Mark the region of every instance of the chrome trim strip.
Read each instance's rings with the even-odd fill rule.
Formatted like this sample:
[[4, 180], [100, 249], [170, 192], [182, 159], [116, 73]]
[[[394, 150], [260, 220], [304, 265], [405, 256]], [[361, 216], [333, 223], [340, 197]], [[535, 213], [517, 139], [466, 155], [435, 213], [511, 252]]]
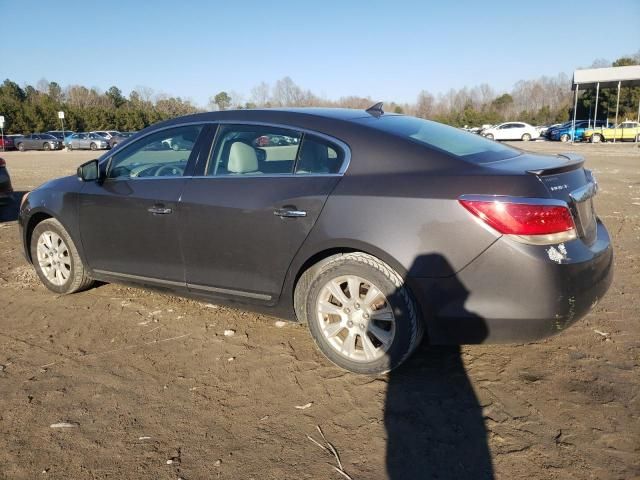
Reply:
[[587, 200], [591, 198], [596, 195], [597, 189], [597, 185], [593, 182], [589, 182], [583, 186], [569, 193], [569, 195], [574, 202], [579, 203]]
[[458, 197], [459, 200], [482, 201], [496, 201], [506, 203], [516, 203], [531, 204], [544, 205], [568, 207], [567, 202], [559, 199], [535, 198], [500, 195], [476, 194], [465, 194]]
[[193, 284], [187, 283], [187, 287], [190, 288], [225, 294], [244, 297], [262, 300], [272, 300], [272, 295], [261, 294], [249, 292], [223, 288], [200, 285]]
[[144, 281], [155, 283], [168, 285], [185, 287], [187, 283], [183, 282], [179, 282], [160, 279], [155, 278], [136, 275], [122, 273], [103, 270], [95, 269], [93, 271], [97, 273], [111, 276], [120, 277], [133, 280]]
[[577, 238], [577, 234], [575, 228], [569, 230], [552, 234], [540, 235], [517, 235], [507, 234], [505, 236], [521, 243], [536, 245], [548, 245], [568, 242]]
[[[108, 162], [112, 155], [118, 152], [124, 148], [147, 136], [164, 130], [186, 126], [197, 125], [206, 125], [210, 124], [217, 125], [225, 124], [238, 125], [253, 125], [286, 129], [293, 130], [314, 135], [336, 144], [344, 151], [344, 159], [341, 167], [337, 174], [298, 174], [292, 173], [288, 174], [266, 175], [253, 175], [221, 176], [217, 177], [213, 176], [177, 177], [167, 177], [170, 178], [233, 178], [262, 177], [267, 178], [275, 176], [305, 177], [314, 176], [342, 176], [347, 170], [351, 161], [351, 149], [345, 142], [329, 135], [323, 133], [308, 129], [291, 125], [287, 125], [267, 122], [234, 120], [205, 120], [183, 123], [178, 123], [154, 129], [142, 135], [128, 138], [126, 142], [120, 142], [117, 147], [108, 152], [104, 157], [99, 159], [99, 163]], [[158, 179], [162, 177], [143, 177], [143, 178]], [[137, 180], [142, 178], [132, 177]], [[214, 137], [213, 147], [216, 139]]]

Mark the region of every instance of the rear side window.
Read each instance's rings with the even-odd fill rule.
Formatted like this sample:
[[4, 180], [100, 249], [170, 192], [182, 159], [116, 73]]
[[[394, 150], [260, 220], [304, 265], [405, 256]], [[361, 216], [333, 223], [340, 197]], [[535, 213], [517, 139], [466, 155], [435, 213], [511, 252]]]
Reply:
[[384, 115], [377, 119], [373, 117], [362, 121], [368, 126], [427, 146], [461, 158], [466, 161], [478, 164], [483, 164], [518, 156], [520, 152], [513, 148], [485, 138], [479, 135], [435, 122], [407, 116], [397, 115]]
[[305, 135], [302, 144], [296, 166], [295, 174], [332, 174], [339, 173], [344, 157], [343, 151], [331, 143], [311, 135]]
[[274, 127], [255, 125], [221, 125], [219, 129], [212, 155], [207, 166], [206, 175], [211, 176], [271, 175], [276, 174], [292, 174], [300, 147], [302, 136], [300, 132]]

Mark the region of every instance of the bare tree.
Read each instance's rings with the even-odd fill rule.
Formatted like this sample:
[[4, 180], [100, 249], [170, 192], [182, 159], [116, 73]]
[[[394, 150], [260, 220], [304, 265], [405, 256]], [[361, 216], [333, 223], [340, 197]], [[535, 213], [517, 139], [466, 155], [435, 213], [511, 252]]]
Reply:
[[433, 112], [434, 108], [434, 104], [435, 100], [432, 94], [425, 90], [422, 90], [418, 95], [415, 109], [415, 113], [417, 117], [424, 118], [430, 118]]
[[258, 107], [264, 107], [269, 106], [270, 102], [270, 88], [269, 84], [263, 81], [259, 84], [255, 86], [251, 89], [250, 98], [251, 103], [252, 103]]

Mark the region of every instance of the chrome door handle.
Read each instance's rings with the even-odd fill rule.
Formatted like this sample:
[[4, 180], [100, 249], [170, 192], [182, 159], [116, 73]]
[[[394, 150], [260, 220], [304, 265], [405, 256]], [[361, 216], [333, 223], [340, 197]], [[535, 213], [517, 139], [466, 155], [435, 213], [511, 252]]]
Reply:
[[275, 216], [294, 218], [302, 217], [306, 217], [307, 213], [306, 211], [296, 210], [281, 209], [277, 209], [273, 212]]
[[163, 214], [170, 214], [172, 213], [172, 209], [167, 207], [164, 207], [156, 205], [149, 208], [148, 207], [148, 212], [149, 212], [155, 215], [158, 214], [158, 215]]

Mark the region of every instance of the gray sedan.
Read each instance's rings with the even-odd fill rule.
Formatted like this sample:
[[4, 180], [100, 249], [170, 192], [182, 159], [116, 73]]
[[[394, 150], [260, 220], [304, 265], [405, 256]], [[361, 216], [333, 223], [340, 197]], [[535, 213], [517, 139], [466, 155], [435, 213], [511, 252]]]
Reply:
[[96, 133], [92, 133], [80, 132], [82, 133], [77, 133], [71, 136], [67, 142], [66, 145], [69, 150], [80, 149], [88, 149], [92, 150], [107, 149], [109, 148], [108, 140]]
[[63, 148], [62, 142], [52, 135], [39, 133], [36, 133], [14, 139], [16, 147], [19, 151], [32, 150], [55, 150]]
[[123, 145], [79, 167], [77, 175], [53, 180], [30, 192], [21, 205], [20, 222], [24, 252], [45, 286], [60, 295], [88, 289], [96, 280], [137, 284], [178, 294], [268, 313], [307, 324], [318, 347], [334, 363], [355, 373], [378, 374], [399, 366], [417, 348], [424, 333], [429, 344], [527, 342], [557, 333], [588, 313], [609, 288], [613, 272], [613, 252], [608, 232], [592, 208], [598, 185], [580, 157], [567, 153], [555, 156], [531, 154], [452, 127], [403, 115], [385, 114], [379, 104], [365, 111], [342, 109], [241, 110], [198, 114], [172, 119], [147, 128]]

